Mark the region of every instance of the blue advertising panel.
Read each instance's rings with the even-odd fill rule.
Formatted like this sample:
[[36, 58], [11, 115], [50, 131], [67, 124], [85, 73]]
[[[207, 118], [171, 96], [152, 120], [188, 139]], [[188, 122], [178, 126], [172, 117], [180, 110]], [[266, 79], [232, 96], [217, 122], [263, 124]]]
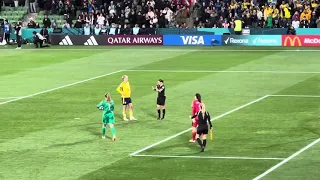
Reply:
[[220, 35], [164, 35], [163, 38], [163, 45], [168, 46], [221, 46], [222, 44], [222, 36]]
[[282, 44], [282, 40], [281, 35], [224, 35], [222, 38], [222, 44], [225, 46], [281, 46]]

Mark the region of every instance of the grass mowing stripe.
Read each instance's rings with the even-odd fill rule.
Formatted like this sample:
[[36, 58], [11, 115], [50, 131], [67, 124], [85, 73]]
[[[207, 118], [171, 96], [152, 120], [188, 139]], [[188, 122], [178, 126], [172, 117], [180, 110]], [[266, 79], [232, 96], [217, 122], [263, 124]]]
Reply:
[[303, 152], [319, 142], [320, 142], [320, 138], [317, 139], [300, 150], [293, 154], [289, 157], [285, 159], [279, 163], [269, 169], [263, 173], [253, 179], [254, 180], [258, 180], [262, 178], [268, 174], [281, 166], [294, 158]]
[[310, 98], [320, 98], [320, 95], [280, 95], [277, 94], [273, 95], [268, 95], [271, 97], [295, 97]]
[[[151, 49], [152, 51], [169, 52], [173, 52], [186, 51], [190, 52], [197, 51], [206, 51], [211, 52], [209, 51], [216, 52], [320, 52], [320, 50], [313, 49], [277, 49], [279, 50], [273, 49], [268, 50], [266, 49], [245, 49], [241, 50], [237, 49], [199, 49], [195, 50], [187, 49], [157, 49], [153, 48]], [[95, 50], [97, 51], [108, 50], [108, 48], [88, 49], [74, 48], [66, 49], [56, 49], [50, 48], [52, 49], [42, 49], [37, 51], [82, 51], [86, 50], [90, 51]], [[150, 50], [149, 48], [142, 49], [128, 48], [124, 48], [122, 49], [118, 49], [115, 51], [122, 51], [126, 52], [129, 50], [133, 51], [146, 52], [150, 52]], [[33, 49], [20, 49], [22, 50], [18, 50], [19, 51], [36, 51]], [[2, 50], [9, 51], [7, 50], [17, 51], [17, 50], [13, 49], [2, 49], [1, 47], [0, 51]]]
[[50, 92], [61, 89], [67, 87], [75, 85], [86, 82], [97, 79], [103, 77], [115, 74], [124, 71], [122, 70], [118, 70], [120, 71], [116, 71], [109, 73], [94, 77], [80, 81], [79, 81], [65, 85], [61, 86], [51, 89], [47, 90], [32, 94], [25, 96], [10, 100], [2, 102], [0, 104], [1, 105], [16, 101], [28, 98], [42, 94]]
[[132, 70], [127, 70], [125, 71], [140, 72], [160, 72], [177, 73], [266, 73], [283, 74], [320, 74], [320, 72], [311, 72], [293, 71], [207, 71], [209, 70], [200, 71], [194, 70], [196, 71], [186, 70], [140, 70], [130, 69]]
[[[137, 151], [130, 154], [129, 155], [129, 156], [133, 156], [138, 154], [149, 149], [158, 145], [162, 143], [170, 140], [187, 132], [191, 130], [193, 128], [189, 128], [181, 132], [169, 137], [165, 139], [155, 143], [151, 145]], [[248, 106], [255, 103], [260, 101], [268, 97], [268, 95], [266, 95], [250, 102], [240, 106], [234, 109], [220, 115], [213, 118], [211, 121], [213, 121], [223, 117], [232, 113]]]
[[132, 157], [147, 157], [164, 158], [190, 158], [207, 159], [227, 159], [244, 160], [283, 160], [286, 158], [268, 158], [250, 157], [232, 157], [214, 156], [185, 156], [167, 155], [135, 155]]

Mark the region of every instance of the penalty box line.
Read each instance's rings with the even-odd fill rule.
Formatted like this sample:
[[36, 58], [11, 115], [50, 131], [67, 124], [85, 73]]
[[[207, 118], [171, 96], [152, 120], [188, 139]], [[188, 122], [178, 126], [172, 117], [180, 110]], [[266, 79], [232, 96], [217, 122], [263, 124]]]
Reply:
[[260, 70], [262, 71], [254, 70], [214, 70], [161, 70], [143, 69], [129, 69], [124, 71], [131, 72], [146, 72], [171, 73], [260, 73], [279, 74], [320, 74], [320, 71], [278, 71]]
[[[248, 103], [231, 110], [218, 116], [214, 117], [211, 121], [213, 121], [228, 115], [239, 110], [244, 108], [248, 106], [258, 102], [269, 97], [292, 97], [311, 98], [320, 98], [320, 95], [282, 95], [278, 94], [280, 95], [266, 95], [259, 98]], [[189, 128], [174, 135], [162, 140], [148, 146], [132, 153], [128, 155], [131, 156], [136, 156], [142, 152], [143, 152], [156, 146], [170, 140], [175, 138], [193, 129], [191, 128]]]
[[286, 158], [274, 158], [252, 157], [242, 157], [224, 156], [193, 156], [175, 155], [142, 155], [136, 154], [138, 155], [134, 155], [131, 157], [143, 157], [160, 158], [186, 158], [203, 159], [226, 159], [243, 160], [277, 160], [281, 161], [285, 159]]
[[[190, 129], [187, 129], [174, 135], [162, 140], [148, 146], [130, 154], [128, 155], [130, 156], [134, 156], [138, 154], [156, 146], [160, 144], [170, 140], [183, 134], [191, 130], [193, 128], [188, 128]], [[228, 115], [239, 110], [244, 108], [250, 105], [260, 101], [270, 96], [268, 94], [257, 99], [245, 104], [231, 110], [227, 112], [213, 118], [212, 119], [211, 121], [213, 121]]]

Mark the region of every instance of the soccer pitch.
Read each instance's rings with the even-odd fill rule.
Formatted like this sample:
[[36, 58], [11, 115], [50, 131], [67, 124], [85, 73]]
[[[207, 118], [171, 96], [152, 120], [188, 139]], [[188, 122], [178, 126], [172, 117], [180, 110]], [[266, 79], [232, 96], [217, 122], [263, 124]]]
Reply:
[[[16, 50], [0, 48], [0, 179], [9, 180], [77, 179], [138, 180], [250, 179], [273, 179], [308, 180], [319, 179], [320, 155], [320, 71], [319, 50], [315, 48], [296, 48], [210, 47], [110, 47], [53, 47], [39, 50], [31, 49]], [[205, 153], [201, 153], [197, 144], [188, 142], [191, 137], [190, 105], [196, 92], [200, 93], [213, 119], [214, 130], [213, 140], [209, 140]], [[109, 128], [107, 131], [108, 139], [101, 139], [101, 113], [95, 106], [103, 99], [106, 92], [110, 92], [115, 102], [117, 141], [111, 143]], [[121, 112], [122, 106], [116, 90], [124, 74], [128, 75], [132, 90], [132, 98], [134, 105], [134, 115], [139, 121], [123, 122]], [[162, 121], [156, 120], [156, 93], [151, 89], [160, 77], [165, 81], [167, 95], [166, 110], [166, 119]]]

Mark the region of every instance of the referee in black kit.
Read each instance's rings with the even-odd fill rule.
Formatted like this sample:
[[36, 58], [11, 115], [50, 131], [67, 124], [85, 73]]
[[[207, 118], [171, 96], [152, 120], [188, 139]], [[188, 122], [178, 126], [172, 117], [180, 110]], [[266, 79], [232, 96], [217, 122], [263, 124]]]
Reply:
[[[152, 87], [153, 90], [158, 92], [157, 103], [158, 118], [156, 119], [160, 120], [163, 120], [165, 117], [165, 100], [166, 102], [165, 90], [164, 81], [161, 79], [159, 79], [157, 84], [156, 87]], [[161, 115], [161, 108], [162, 110], [162, 118]]]
[[[207, 112], [205, 108], [205, 104], [203, 102], [201, 105], [201, 110], [198, 112], [193, 116], [192, 117], [190, 116], [191, 119], [194, 119], [197, 115], [199, 120], [198, 123], [197, 131], [196, 138], [196, 139], [201, 148], [201, 152], [204, 152], [207, 142], [206, 137], [208, 133], [208, 124], [209, 122], [210, 129], [211, 131], [213, 127], [212, 125], [210, 116], [209, 112]], [[202, 142], [200, 138], [200, 137], [202, 136]]]

